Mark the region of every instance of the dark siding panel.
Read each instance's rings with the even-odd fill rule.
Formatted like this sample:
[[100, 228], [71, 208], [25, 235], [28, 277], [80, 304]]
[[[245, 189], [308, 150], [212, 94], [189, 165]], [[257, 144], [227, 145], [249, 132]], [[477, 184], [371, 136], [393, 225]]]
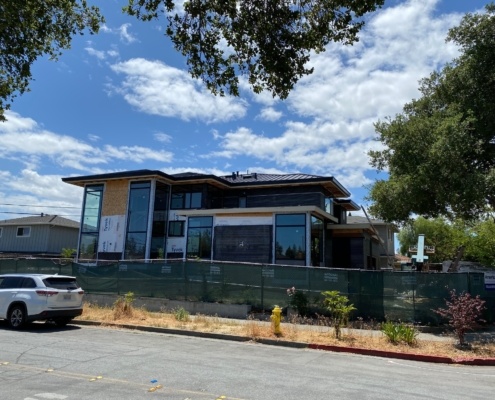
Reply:
[[325, 197], [320, 187], [290, 187], [288, 188], [275, 188], [255, 189], [233, 190], [227, 190], [222, 193], [218, 192], [209, 194], [214, 197], [211, 200], [211, 205], [220, 208], [235, 208], [239, 207], [239, 197], [245, 197], [247, 200], [247, 208], [260, 207], [295, 206], [304, 205], [310, 205], [317, 206], [324, 209]]
[[361, 269], [365, 268], [363, 252], [363, 245], [364, 243], [363, 238], [333, 238], [333, 263], [332, 267], [339, 268], [356, 268]]
[[214, 238], [214, 256], [215, 260], [224, 261], [251, 262], [256, 263], [270, 263], [272, 254], [272, 225], [254, 225], [252, 226], [219, 226], [215, 227]]

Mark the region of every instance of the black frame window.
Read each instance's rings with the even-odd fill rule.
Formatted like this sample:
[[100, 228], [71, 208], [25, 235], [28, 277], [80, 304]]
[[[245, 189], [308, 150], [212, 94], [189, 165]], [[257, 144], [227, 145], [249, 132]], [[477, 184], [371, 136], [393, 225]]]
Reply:
[[143, 182], [131, 182], [129, 196], [127, 227], [125, 246], [125, 259], [146, 259], [146, 254], [147, 236], [151, 186], [151, 181], [145, 181]]
[[102, 185], [91, 185], [85, 187], [83, 212], [81, 230], [78, 253], [78, 258], [83, 259], [96, 259], [99, 235], [99, 228], [101, 216], [101, 209], [104, 186]]
[[280, 214], [276, 216], [275, 247], [275, 257], [277, 263], [287, 263], [291, 264], [304, 265], [306, 260], [306, 214]]
[[212, 231], [213, 217], [209, 216], [210, 217], [189, 217], [188, 224], [187, 247], [187, 257], [190, 258], [211, 259], [212, 253]]
[[185, 234], [185, 221], [169, 221], [169, 234], [168, 232], [169, 237], [183, 237]]
[[170, 209], [198, 209], [202, 208], [202, 192], [181, 192], [179, 193], [172, 193]]
[[311, 266], [321, 266], [323, 259], [323, 251], [324, 229], [324, 221], [314, 216], [311, 216]]

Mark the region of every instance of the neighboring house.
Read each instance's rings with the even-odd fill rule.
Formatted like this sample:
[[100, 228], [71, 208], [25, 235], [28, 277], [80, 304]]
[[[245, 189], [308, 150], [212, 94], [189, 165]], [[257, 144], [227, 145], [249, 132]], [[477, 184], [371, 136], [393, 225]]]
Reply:
[[48, 255], [60, 255], [63, 248], [71, 248], [75, 249], [77, 247], [79, 232], [79, 222], [54, 215], [40, 215], [0, 221], [0, 253], [7, 254]]
[[[78, 260], [98, 260], [194, 258], [223, 261], [353, 268], [370, 268], [381, 263], [373, 257], [380, 257], [379, 253], [370, 253], [364, 236], [358, 237], [353, 234], [355, 227], [347, 224], [347, 212], [359, 210], [359, 206], [347, 197], [351, 195], [335, 178], [301, 174], [280, 175], [253, 173], [240, 174], [236, 172], [226, 176], [185, 173], [169, 175], [160, 171], [139, 170], [97, 175], [63, 178], [63, 182], [84, 187], [83, 212], [78, 249]], [[337, 225], [343, 229], [334, 230]]]

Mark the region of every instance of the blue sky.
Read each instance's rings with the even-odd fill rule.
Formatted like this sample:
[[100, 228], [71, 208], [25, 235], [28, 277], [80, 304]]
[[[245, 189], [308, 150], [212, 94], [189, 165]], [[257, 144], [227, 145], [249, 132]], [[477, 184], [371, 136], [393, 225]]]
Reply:
[[164, 20], [142, 22], [120, 13], [127, 0], [107, 0], [98, 5], [107, 20], [99, 34], [78, 36], [57, 62], [41, 59], [33, 67], [34, 80], [30, 92], [16, 98], [5, 122], [0, 124], [0, 219], [18, 218], [30, 213], [56, 214], [79, 220], [83, 190], [61, 182], [62, 177], [139, 169], [155, 169], [170, 173], [189, 171], [226, 175], [233, 171], [267, 173], [304, 173], [335, 177], [351, 192], [353, 201], [365, 206], [366, 187], [381, 175], [369, 167], [367, 151], [379, 148], [372, 123], [400, 112], [405, 103], [418, 96], [418, 81], [458, 55], [455, 46], [444, 42], [448, 29], [458, 24], [464, 13], [482, 10], [487, 1], [469, 0], [385, 0], [385, 7], [367, 17], [368, 22], [354, 46], [329, 45], [326, 51], [311, 58], [314, 74], [301, 80], [286, 100], [280, 101], [267, 94], [254, 95], [244, 81], [239, 98], [213, 96], [207, 92], [203, 84], [190, 78], [185, 67], [185, 60], [172, 47], [163, 33]]

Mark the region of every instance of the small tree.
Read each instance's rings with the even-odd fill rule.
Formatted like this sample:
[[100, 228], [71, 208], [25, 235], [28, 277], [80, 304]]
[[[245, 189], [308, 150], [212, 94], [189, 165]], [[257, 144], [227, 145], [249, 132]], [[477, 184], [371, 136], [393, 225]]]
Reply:
[[485, 307], [485, 300], [480, 299], [479, 295], [473, 298], [468, 292], [463, 292], [459, 294], [456, 293], [455, 289], [450, 290], [450, 300], [446, 300], [446, 304], [447, 308], [439, 308], [433, 311], [443, 317], [448, 318], [449, 324], [454, 330], [459, 341], [459, 346], [465, 346], [465, 335], [468, 330], [473, 330], [478, 326], [480, 322], [486, 322], [480, 317]]
[[341, 327], [347, 324], [349, 316], [352, 311], [357, 309], [352, 304], [348, 304], [349, 300], [346, 296], [342, 295], [337, 291], [326, 291], [321, 293], [324, 297], [323, 304], [324, 308], [330, 312], [333, 324], [335, 331], [335, 335], [337, 339], [341, 339]]
[[71, 248], [64, 248], [61, 250], [61, 254], [60, 254], [62, 258], [73, 258], [73, 257], [76, 252], [76, 250]]

